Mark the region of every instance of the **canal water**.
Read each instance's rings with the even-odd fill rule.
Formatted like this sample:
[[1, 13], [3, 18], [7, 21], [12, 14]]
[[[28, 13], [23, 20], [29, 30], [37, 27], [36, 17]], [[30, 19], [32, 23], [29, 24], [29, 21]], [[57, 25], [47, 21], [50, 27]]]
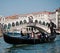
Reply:
[[14, 45], [16, 46], [9, 44], [5, 43], [2, 36], [1, 38], [0, 36], [0, 53], [60, 53], [60, 35], [57, 35], [57, 36], [54, 42], [50, 43], [38, 44], [30, 45], [24, 44], [26, 45]]

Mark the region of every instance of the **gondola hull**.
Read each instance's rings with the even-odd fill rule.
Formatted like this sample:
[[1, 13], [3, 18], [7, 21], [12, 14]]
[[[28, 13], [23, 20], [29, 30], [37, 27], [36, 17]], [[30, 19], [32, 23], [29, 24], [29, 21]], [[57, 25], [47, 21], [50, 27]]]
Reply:
[[45, 43], [54, 41], [54, 40], [56, 36], [56, 35], [51, 36], [46, 38], [34, 39], [27, 39], [29, 38], [25, 39], [18, 37], [12, 37], [4, 33], [3, 35], [5, 43], [6, 42], [7, 43], [16, 45], [17, 44], [34, 44]]

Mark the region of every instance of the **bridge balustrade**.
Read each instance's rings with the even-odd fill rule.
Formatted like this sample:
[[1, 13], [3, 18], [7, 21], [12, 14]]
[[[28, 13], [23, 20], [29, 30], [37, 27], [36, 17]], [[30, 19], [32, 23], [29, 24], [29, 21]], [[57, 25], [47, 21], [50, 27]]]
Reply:
[[18, 26], [12, 27], [11, 28], [11, 29], [16, 28], [14, 29], [19, 28], [20, 28], [20, 29], [25, 27], [28, 26], [36, 26], [43, 29], [44, 30], [49, 33], [50, 33], [50, 30], [47, 26], [39, 24], [40, 23], [26, 23]]

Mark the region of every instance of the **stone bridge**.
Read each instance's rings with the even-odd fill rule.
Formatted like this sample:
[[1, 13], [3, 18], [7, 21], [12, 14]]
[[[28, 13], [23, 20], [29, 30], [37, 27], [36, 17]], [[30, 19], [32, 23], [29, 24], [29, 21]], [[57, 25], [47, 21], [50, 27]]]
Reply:
[[18, 26], [12, 27], [10, 28], [13, 29], [20, 29], [21, 31], [22, 28], [35, 26], [36, 27], [40, 30], [41, 29], [47, 32], [48, 33], [50, 33], [50, 28], [46, 27], [48, 26], [43, 25], [36, 23], [38, 24], [33, 23], [29, 23], [27, 24], [23, 24]]

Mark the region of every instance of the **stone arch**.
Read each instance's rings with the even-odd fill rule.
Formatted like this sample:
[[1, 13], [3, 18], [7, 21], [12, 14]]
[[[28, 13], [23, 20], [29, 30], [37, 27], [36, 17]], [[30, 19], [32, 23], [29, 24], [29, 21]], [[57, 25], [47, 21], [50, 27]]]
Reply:
[[13, 28], [15, 25], [15, 23], [13, 21], [12, 24]]
[[27, 21], [25, 20], [22, 22], [27, 23]]
[[9, 22], [8, 24], [8, 29], [12, 28], [11, 27], [11, 24]]
[[21, 22], [20, 20], [20, 24], [23, 24], [22, 20]]
[[45, 21], [44, 20], [42, 24], [45, 25]]
[[19, 26], [19, 22], [17, 20], [16, 25], [17, 26]]
[[4, 29], [7, 29], [7, 24], [4, 24]]
[[42, 24], [41, 20], [40, 19], [39, 24]]
[[50, 24], [47, 22], [46, 25], [47, 26]]
[[38, 20], [35, 20], [35, 23], [38, 23]]

